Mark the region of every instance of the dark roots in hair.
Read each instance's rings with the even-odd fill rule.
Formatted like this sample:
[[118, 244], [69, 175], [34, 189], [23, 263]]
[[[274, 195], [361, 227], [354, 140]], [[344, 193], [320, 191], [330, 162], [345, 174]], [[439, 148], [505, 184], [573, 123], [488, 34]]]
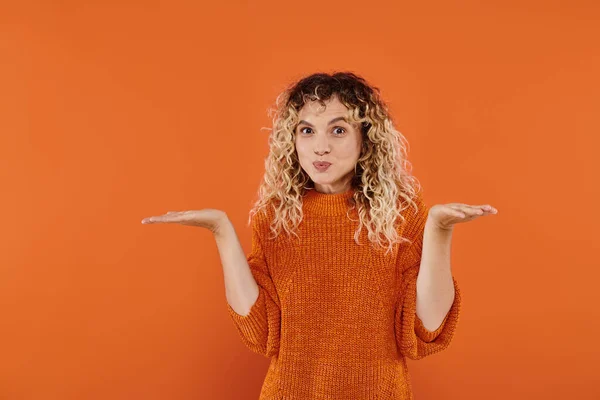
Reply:
[[322, 105], [333, 96], [337, 96], [341, 103], [351, 110], [356, 108], [358, 113], [355, 117], [359, 120], [362, 120], [362, 133], [366, 134], [371, 125], [371, 122], [364, 120], [369, 118], [369, 114], [374, 111], [372, 104], [378, 104], [387, 114], [387, 107], [381, 98], [380, 89], [369, 84], [365, 79], [351, 72], [335, 72], [331, 74], [323, 73], [317, 73], [307, 76], [296, 82], [294, 86], [289, 89], [289, 96], [287, 105], [293, 107], [298, 112], [308, 101], [317, 101]]

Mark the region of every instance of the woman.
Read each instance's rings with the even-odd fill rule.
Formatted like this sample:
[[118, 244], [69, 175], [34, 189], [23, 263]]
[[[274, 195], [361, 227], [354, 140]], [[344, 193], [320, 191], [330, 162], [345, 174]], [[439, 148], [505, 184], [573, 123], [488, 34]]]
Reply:
[[212, 209], [169, 213], [146, 219], [142, 223], [180, 223], [208, 228], [214, 233], [223, 266], [228, 310], [244, 344], [251, 350], [272, 358], [259, 399], [412, 399], [412, 393], [406, 359], [419, 359], [447, 348], [453, 338], [459, 317], [460, 293], [450, 267], [450, 243], [454, 224], [498, 212], [488, 204], [475, 206], [455, 203], [426, 207], [416, 179], [409, 174], [404, 137], [396, 130], [378, 89], [353, 73], [341, 72], [331, 74], [319, 73], [308, 76], [291, 85], [277, 99], [264, 178], [257, 201], [250, 213], [252, 228], [252, 250], [246, 258], [234, 229], [224, 212]]

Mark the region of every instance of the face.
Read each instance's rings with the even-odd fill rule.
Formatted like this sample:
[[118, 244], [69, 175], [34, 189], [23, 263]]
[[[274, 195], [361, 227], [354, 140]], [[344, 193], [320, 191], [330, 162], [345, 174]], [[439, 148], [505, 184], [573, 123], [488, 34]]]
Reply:
[[[325, 103], [325, 109], [316, 101], [305, 104], [299, 113], [299, 123], [296, 128], [295, 145], [301, 167], [309, 176], [315, 184], [315, 189], [319, 192], [332, 194], [345, 192], [351, 188], [351, 181], [355, 172], [355, 166], [360, 155], [362, 144], [362, 136], [359, 124], [352, 125], [345, 120], [348, 109], [333, 95], [330, 100]], [[319, 168], [316, 162], [326, 162], [331, 164], [326, 168]]]

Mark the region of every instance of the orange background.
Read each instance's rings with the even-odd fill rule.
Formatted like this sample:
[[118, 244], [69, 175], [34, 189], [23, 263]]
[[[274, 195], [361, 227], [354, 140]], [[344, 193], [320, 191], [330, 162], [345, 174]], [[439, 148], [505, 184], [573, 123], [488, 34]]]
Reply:
[[429, 204], [452, 202], [494, 205], [500, 213], [455, 227], [452, 268], [462, 287], [465, 305], [455, 340], [448, 350], [410, 364], [416, 399], [600, 399], [599, 238], [598, 146], [600, 93], [600, 7], [597, 2], [449, 2], [310, 2], [190, 2], [120, 1], [3, 2], [0, 11], [0, 165], [2, 225], [0, 243], [0, 398], [9, 400], [52, 399], [257, 399], [269, 360], [246, 350], [227, 314], [223, 277], [216, 245], [210, 231], [179, 225], [141, 225], [142, 218], [175, 210], [218, 208], [227, 211], [247, 252], [251, 234], [245, 222], [263, 172], [269, 126], [268, 108], [287, 83], [313, 71], [351, 70], [381, 89], [398, 127], [410, 143], [409, 157]]

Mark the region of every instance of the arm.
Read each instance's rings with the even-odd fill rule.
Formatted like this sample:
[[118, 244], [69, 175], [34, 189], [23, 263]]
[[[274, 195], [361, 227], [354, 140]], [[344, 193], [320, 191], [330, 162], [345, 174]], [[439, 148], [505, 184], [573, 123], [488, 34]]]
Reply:
[[252, 252], [246, 257], [240, 244], [234, 228], [224, 211], [216, 209], [205, 208], [200, 210], [172, 211], [162, 215], [149, 217], [142, 220], [142, 224], [173, 223], [208, 228], [214, 235], [223, 267], [228, 310], [245, 345], [251, 350], [259, 354], [269, 357], [277, 353], [279, 348], [280, 316], [280, 305], [276, 289], [271, 277], [265, 259], [260, 241], [260, 231], [256, 217], [252, 221]]
[[[398, 307], [396, 311], [396, 337], [399, 350], [404, 356], [416, 360], [440, 351], [448, 347], [453, 338], [460, 312], [461, 297], [457, 282], [450, 273], [449, 254], [450, 240], [448, 236], [436, 233], [428, 223], [429, 210], [423, 201], [420, 191], [415, 199], [419, 211], [416, 216], [407, 217], [407, 224], [402, 235], [412, 240], [412, 244], [405, 249], [401, 248], [398, 258], [398, 268], [400, 272], [401, 285]], [[452, 285], [452, 290], [447, 289], [449, 281]], [[452, 298], [449, 307], [447, 301]], [[441, 260], [441, 264], [436, 263]]]
[[227, 217], [219, 226], [214, 235], [217, 246], [220, 256], [223, 269], [227, 302], [232, 309], [238, 314], [244, 316], [248, 315], [251, 308], [255, 303], [259, 295], [259, 288], [249, 266], [247, 259], [231, 221]]
[[265, 259], [261, 243], [258, 222], [255, 218], [252, 224], [252, 248], [250, 253], [247, 257], [243, 251], [234, 228], [230, 221], [226, 219], [219, 226], [214, 235], [223, 267], [228, 311], [239, 333], [243, 343], [252, 351], [267, 357], [271, 357], [277, 354], [279, 350], [281, 312], [279, 299]]
[[425, 225], [421, 259], [419, 271], [416, 283], [417, 290], [416, 299], [416, 313], [426, 329], [430, 331], [436, 331], [441, 325], [455, 300], [455, 291], [451, 269], [450, 257], [451, 249], [452, 230], [445, 230], [438, 227], [428, 218]]

